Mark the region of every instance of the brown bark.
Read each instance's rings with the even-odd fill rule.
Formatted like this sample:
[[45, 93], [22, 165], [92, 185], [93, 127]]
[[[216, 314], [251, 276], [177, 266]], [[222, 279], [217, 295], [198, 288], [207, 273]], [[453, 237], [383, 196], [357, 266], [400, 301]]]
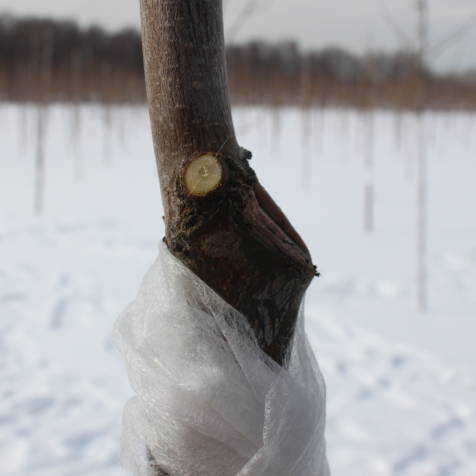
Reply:
[[[248, 163], [252, 155], [238, 146], [232, 123], [226, 73], [221, 0], [141, 0], [142, 29], [147, 89], [153, 135], [165, 214], [166, 235], [165, 240], [169, 250], [231, 305], [243, 313], [251, 326], [262, 349], [278, 363], [285, 365], [302, 297], [316, 272], [306, 246], [280, 209], [261, 185]], [[184, 173], [190, 161], [206, 153], [211, 153], [217, 157], [224, 173], [221, 185], [203, 197], [190, 194], [184, 183]]]

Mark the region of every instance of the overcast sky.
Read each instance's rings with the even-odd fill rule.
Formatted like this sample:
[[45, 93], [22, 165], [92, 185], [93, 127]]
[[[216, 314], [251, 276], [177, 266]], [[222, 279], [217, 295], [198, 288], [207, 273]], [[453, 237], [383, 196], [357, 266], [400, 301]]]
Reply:
[[[258, 8], [238, 29], [236, 20], [242, 8], [250, 0], [226, 0], [226, 26], [236, 43], [253, 38], [263, 38], [271, 40], [295, 39], [306, 49], [334, 45], [343, 46], [358, 52], [373, 49], [394, 49], [405, 41], [414, 42], [416, 26], [414, 0], [256, 0]], [[125, 26], [139, 26], [138, 0], [0, 0], [0, 10], [18, 14], [36, 14], [75, 19], [84, 25], [96, 23], [115, 29]], [[446, 38], [463, 25], [470, 25], [465, 34], [461, 36], [442, 52], [433, 55], [432, 63], [440, 68], [476, 68], [476, 0], [429, 0], [431, 9], [431, 28], [430, 43], [435, 44]]]

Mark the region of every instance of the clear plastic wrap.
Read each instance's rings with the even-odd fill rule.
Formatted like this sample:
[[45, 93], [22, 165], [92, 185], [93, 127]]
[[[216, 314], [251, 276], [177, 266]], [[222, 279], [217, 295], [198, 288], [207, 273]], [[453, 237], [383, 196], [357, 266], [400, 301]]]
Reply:
[[230, 306], [172, 255], [162, 243], [158, 258], [145, 277], [137, 297], [118, 320], [115, 329], [115, 341], [125, 360], [130, 380], [136, 395], [126, 406], [123, 427], [122, 456], [124, 467], [135, 476], [147, 476], [155, 474], [151, 469], [155, 464], [173, 476], [329, 476], [325, 445], [325, 384], [305, 334], [303, 311], [299, 316], [289, 368], [284, 370], [261, 351], [243, 316]]

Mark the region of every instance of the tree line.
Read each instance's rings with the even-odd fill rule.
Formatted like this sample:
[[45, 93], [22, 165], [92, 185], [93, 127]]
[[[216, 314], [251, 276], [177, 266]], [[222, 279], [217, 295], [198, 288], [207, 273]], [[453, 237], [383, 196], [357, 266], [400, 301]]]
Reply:
[[[474, 74], [454, 74], [438, 75], [427, 69], [423, 70], [415, 51], [399, 51], [394, 53], [372, 52], [359, 56], [343, 49], [330, 47], [317, 51], [304, 52], [292, 41], [270, 44], [263, 41], [253, 41], [246, 44], [228, 46], [227, 61], [233, 102], [239, 104], [259, 104], [271, 106], [291, 105], [304, 107], [319, 106], [339, 106], [365, 108], [377, 107], [407, 109], [416, 108], [419, 99], [417, 86], [423, 75], [428, 85], [427, 101], [429, 107], [439, 109], [476, 109], [476, 78]], [[97, 26], [80, 28], [75, 22], [36, 18], [18, 18], [3, 14], [0, 18], [0, 99], [4, 101], [55, 101], [74, 102], [141, 103], [145, 101], [142, 51], [139, 31], [130, 28], [111, 33]]]

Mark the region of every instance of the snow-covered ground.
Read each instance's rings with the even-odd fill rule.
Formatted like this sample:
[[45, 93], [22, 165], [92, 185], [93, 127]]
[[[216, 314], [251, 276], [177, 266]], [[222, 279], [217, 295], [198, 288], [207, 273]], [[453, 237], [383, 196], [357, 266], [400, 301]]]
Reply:
[[[429, 167], [429, 313], [416, 313], [416, 215], [415, 118], [380, 112], [375, 115], [375, 233], [367, 234], [363, 229], [364, 184], [371, 171], [365, 166], [370, 124], [358, 113], [346, 111], [314, 111], [307, 123], [296, 109], [283, 112], [279, 117], [261, 109], [237, 109], [234, 117], [241, 144], [254, 152], [253, 164], [265, 185], [275, 197], [309, 245], [323, 276], [312, 285], [307, 297], [308, 331], [328, 384], [328, 433], [329, 457], [334, 476], [417, 476], [476, 475], [476, 212], [476, 117], [468, 115], [431, 114], [426, 118]], [[81, 107], [79, 123], [70, 108], [57, 106], [49, 109], [46, 148], [46, 198], [43, 216], [33, 215], [35, 110], [3, 105], [0, 110], [0, 476], [119, 476], [118, 450], [122, 407], [131, 393], [121, 360], [110, 344], [111, 327], [118, 314], [134, 296], [143, 275], [154, 259], [163, 230], [160, 198], [145, 108], [113, 108], [108, 115], [96, 107]], [[310, 127], [311, 136], [301, 133]]]

